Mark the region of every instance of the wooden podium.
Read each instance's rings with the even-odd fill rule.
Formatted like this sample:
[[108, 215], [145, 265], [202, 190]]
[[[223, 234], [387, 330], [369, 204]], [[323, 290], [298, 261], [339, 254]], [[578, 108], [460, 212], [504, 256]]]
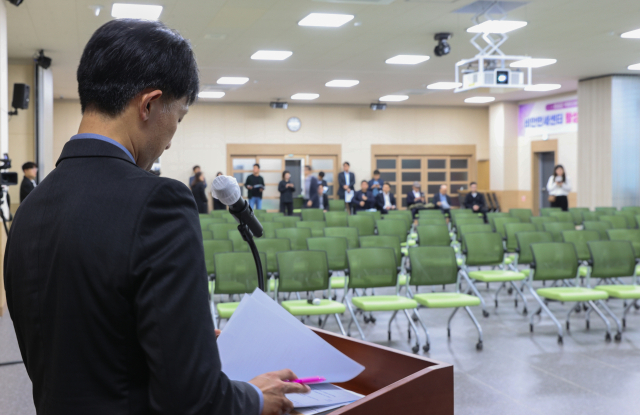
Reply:
[[310, 327], [313, 331], [330, 344], [352, 359], [363, 365], [365, 369], [360, 375], [348, 382], [337, 385], [364, 395], [365, 397], [353, 403], [335, 410], [330, 415], [425, 415], [454, 415], [453, 366], [419, 356], [399, 351]]

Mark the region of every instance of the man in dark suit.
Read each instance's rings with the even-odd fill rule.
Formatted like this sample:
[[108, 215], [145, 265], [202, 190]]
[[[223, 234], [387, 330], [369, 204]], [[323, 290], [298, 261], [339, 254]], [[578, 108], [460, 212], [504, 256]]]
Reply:
[[382, 188], [382, 192], [376, 196], [376, 208], [384, 214], [388, 213], [389, 210], [397, 210], [395, 197], [390, 191], [390, 185], [385, 182]]
[[467, 194], [465, 198], [464, 203], [465, 208], [470, 209], [476, 212], [482, 213], [486, 223], [486, 213], [487, 209], [486, 206], [486, 202], [483, 194], [477, 192], [477, 183], [473, 181], [470, 185], [470, 190]]
[[31, 193], [36, 186], [37, 169], [37, 165], [32, 162], [27, 162], [23, 164], [22, 168], [24, 175], [20, 188], [20, 202], [22, 203], [27, 196]]
[[356, 191], [352, 202], [353, 210], [357, 213], [358, 211], [367, 210], [375, 207], [374, 204], [374, 199], [372, 193], [368, 189], [368, 183], [365, 179], [361, 183], [361, 190]]
[[323, 189], [324, 187], [320, 182], [318, 185], [318, 190], [315, 197], [313, 205], [317, 208], [322, 209], [325, 213], [329, 208], [329, 200], [327, 194], [323, 193]]
[[319, 182], [317, 179], [312, 173], [312, 167], [306, 164], [305, 169], [305, 177], [304, 200], [304, 206], [307, 208], [319, 208], [318, 189]]
[[[412, 190], [407, 194], [407, 206], [410, 207], [415, 204], [426, 204], [425, 194], [421, 192], [421, 186], [420, 182], [415, 181], [412, 186]], [[412, 208], [411, 210], [414, 218], [420, 209], [418, 208]]]
[[83, 117], [77, 134], [65, 145], [55, 168], [19, 207], [12, 224], [5, 253], [4, 272], [8, 304], [24, 363], [33, 385], [33, 396], [37, 413], [54, 415], [241, 414], [282, 414], [293, 407], [283, 394], [308, 390], [282, 381], [296, 376], [288, 370], [261, 375], [247, 383], [229, 380], [221, 369], [207, 291], [207, 278], [201, 232], [195, 202], [188, 187], [178, 181], [149, 174], [154, 161], [170, 146], [175, 131], [199, 92], [198, 69], [189, 42], [159, 22], [119, 19], [108, 22], [95, 32], [83, 52], [77, 74]]
[[343, 162], [343, 172], [340, 172], [338, 176], [339, 187], [338, 190], [338, 195], [341, 200], [345, 200], [345, 192], [350, 191], [354, 191], [355, 185], [355, 177], [354, 173], [349, 172], [350, 168], [349, 162]]
[[451, 200], [447, 193], [447, 185], [443, 184], [440, 188], [439, 193], [435, 194], [433, 198], [434, 204], [445, 214], [449, 214], [451, 207]]

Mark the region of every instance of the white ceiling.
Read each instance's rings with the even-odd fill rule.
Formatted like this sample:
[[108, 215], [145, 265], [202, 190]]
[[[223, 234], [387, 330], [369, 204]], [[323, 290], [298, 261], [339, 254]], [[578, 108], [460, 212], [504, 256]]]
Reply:
[[[451, 13], [475, 0], [396, 0], [387, 5], [362, 4], [363, 0], [341, 3], [311, 0], [136, 0], [130, 2], [164, 5], [161, 20], [191, 40], [196, 52], [203, 85], [214, 84], [220, 76], [245, 76], [251, 79], [246, 85], [230, 91], [219, 102], [266, 102], [279, 98], [288, 100], [293, 93], [306, 92], [321, 94], [314, 104], [368, 104], [384, 95], [410, 90], [425, 90], [426, 85], [438, 81], [453, 81], [455, 61], [475, 56], [476, 51], [469, 42], [471, 35], [464, 31], [471, 25], [472, 14]], [[509, 13], [509, 19], [527, 21], [529, 25], [512, 33], [502, 49], [506, 53], [558, 59], [558, 64], [534, 70], [534, 83], [561, 83], [562, 90], [545, 93], [515, 92], [495, 95], [497, 100], [516, 101], [575, 90], [579, 79], [611, 73], [633, 73], [625, 68], [630, 64], [640, 62], [640, 40], [620, 39], [621, 32], [640, 28], [640, 0], [530, 0], [527, 4]], [[100, 0], [26, 0], [19, 8], [8, 4], [8, 51], [10, 59], [27, 59], [41, 47], [53, 60], [55, 97], [77, 98], [75, 72], [84, 46], [94, 30], [110, 19], [111, 2]], [[296, 23], [311, 12], [347, 13], [356, 15], [353, 21], [339, 28], [300, 27]], [[393, 105], [463, 105], [463, 99], [478, 93], [455, 94], [449, 91], [430, 91]], [[294, 55], [284, 61], [254, 61], [249, 57], [259, 49], [292, 50]], [[435, 32], [453, 32], [451, 54], [438, 58], [433, 53]], [[424, 54], [432, 56], [430, 60], [417, 65], [388, 65], [383, 61], [398, 54]], [[323, 85], [332, 79], [358, 79], [360, 84], [351, 88], [328, 88]], [[104, 8], [96, 18], [89, 6], [100, 5]]]

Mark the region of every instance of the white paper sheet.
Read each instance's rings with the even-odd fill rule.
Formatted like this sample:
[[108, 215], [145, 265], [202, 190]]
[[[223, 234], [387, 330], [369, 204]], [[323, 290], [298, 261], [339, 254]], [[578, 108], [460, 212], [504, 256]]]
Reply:
[[345, 203], [350, 203], [352, 200], [355, 194], [356, 193], [352, 190], [349, 190], [345, 192]]
[[218, 347], [222, 364], [222, 369], [232, 380], [248, 381], [263, 373], [285, 369], [290, 369], [300, 378], [320, 376], [326, 378], [327, 383], [338, 383], [350, 380], [362, 372], [364, 367], [346, 356], [315, 334], [263, 292], [256, 288], [253, 294], [245, 296], [218, 338]]
[[294, 404], [294, 408], [300, 408], [343, 404], [352, 402], [362, 397], [363, 396], [330, 384], [325, 383], [323, 384], [317, 384], [309, 385], [311, 389], [311, 392], [304, 394], [286, 394], [285, 396]]
[[330, 405], [328, 406], [324, 405], [312, 407], [308, 407], [297, 409], [295, 409], [295, 412], [301, 415], [315, 415], [321, 413], [322, 413], [345, 406], [345, 404], [338, 404], [336, 405]]

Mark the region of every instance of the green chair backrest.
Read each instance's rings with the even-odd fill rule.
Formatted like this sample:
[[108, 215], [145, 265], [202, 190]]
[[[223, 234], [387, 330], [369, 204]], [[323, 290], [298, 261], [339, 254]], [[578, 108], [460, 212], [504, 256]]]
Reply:
[[396, 236], [400, 238], [402, 242], [406, 241], [409, 228], [405, 220], [399, 219], [387, 218], [376, 222], [377, 229], [378, 231], [378, 235], [391, 235]]
[[396, 219], [400, 217], [401, 218], [405, 221], [408, 227], [411, 227], [413, 220], [412, 212], [409, 210], [392, 210], [387, 213], [386, 218], [387, 219]]
[[550, 214], [555, 220], [557, 222], [561, 222], [570, 223], [574, 224], [574, 219], [573, 215], [569, 212], [559, 211], [554, 211], [550, 212]]
[[238, 225], [231, 223], [216, 223], [208, 225], [208, 229], [213, 232], [213, 239], [228, 239], [228, 232], [231, 230], [237, 230]]
[[253, 209], [254, 215], [257, 217], [261, 217], [266, 216], [268, 212], [267, 211], [266, 209]]
[[504, 253], [502, 239], [499, 233], [468, 233], [463, 236], [463, 240], [466, 248], [463, 252], [466, 256], [465, 264], [469, 266], [498, 265], [504, 262]]
[[509, 213], [511, 216], [519, 218], [521, 222], [525, 223], [530, 222], [530, 219], [533, 215], [531, 209], [525, 209], [519, 208], [517, 209], [511, 209], [510, 208]]
[[310, 228], [283, 228], [281, 229], [276, 229], [276, 238], [285, 238], [290, 239], [291, 243], [291, 250], [306, 250], [307, 246], [306, 239], [312, 237]]
[[636, 258], [640, 258], [640, 230], [636, 229], [609, 229], [607, 231], [608, 237], [610, 241], [618, 240], [627, 241], [631, 242], [635, 253]]
[[458, 268], [455, 253], [453, 247], [425, 246], [410, 249], [409, 255], [411, 266], [411, 284], [416, 286], [454, 284], [457, 282]]
[[563, 242], [573, 243], [579, 260], [586, 261], [591, 258], [587, 243], [590, 241], [597, 241], [601, 239], [601, 236], [599, 232], [594, 230], [567, 230], [562, 232]]
[[343, 200], [329, 199], [329, 208], [328, 210], [332, 212], [344, 212], [346, 208], [345, 201]]
[[540, 211], [540, 216], [550, 216], [551, 214], [551, 212], [557, 212], [562, 211], [562, 209], [558, 207], [550, 207], [548, 208], [541, 208]]
[[348, 226], [357, 228], [360, 236], [369, 236], [375, 234], [375, 223], [374, 218], [370, 216], [358, 215], [350, 215], [348, 218]]
[[395, 251], [391, 248], [360, 248], [358, 249], [349, 249], [347, 253], [349, 268], [348, 288], [367, 288], [396, 286], [397, 282], [397, 271]]
[[279, 275], [278, 292], [290, 292], [309, 291], [326, 290], [329, 286], [329, 271], [327, 257], [327, 253], [322, 250], [315, 250], [313, 251], [305, 250], [303, 251], [297, 251], [281, 252], [277, 254], [278, 270]]
[[640, 206], [626, 206], [621, 208], [621, 211], [629, 211], [634, 213], [634, 215], [640, 215]]
[[608, 222], [610, 223], [612, 228], [615, 229], [627, 229], [628, 227], [627, 219], [623, 216], [617, 215], [601, 215], [598, 220]]
[[312, 237], [320, 237], [324, 235], [324, 228], [326, 227], [326, 223], [323, 221], [301, 221], [296, 223], [296, 228], [309, 228], [312, 233]]
[[451, 242], [451, 236], [450, 238], [448, 227], [445, 225], [419, 225], [417, 228], [418, 237], [418, 241], [420, 246], [450, 246]]
[[225, 209], [223, 210], [214, 210], [209, 213], [210, 216], [214, 218], [221, 218], [224, 216], [230, 214], [227, 212], [229, 211]]
[[296, 216], [276, 216], [273, 218], [273, 222], [279, 222], [283, 223], [283, 227], [286, 228], [294, 228], [296, 227], [296, 223], [300, 221], [301, 219], [300, 217]]
[[600, 215], [615, 215], [615, 213], [617, 210], [617, 208], [615, 207], [596, 207], [595, 210], [596, 213]]
[[418, 212], [420, 218], [424, 218], [429, 217], [429, 218], [434, 217], [444, 217], [441, 210], [439, 209], [423, 209]]
[[476, 215], [459, 215], [451, 219], [453, 223], [453, 224], [456, 228], [462, 225], [467, 224], [482, 224], [484, 223], [483, 219], [479, 217]]
[[616, 215], [625, 217], [629, 229], [634, 229], [638, 228], [638, 223], [636, 219], [636, 216], [633, 211], [629, 210], [622, 210], [616, 212]]
[[314, 208], [306, 208], [301, 210], [301, 214], [303, 222], [304, 221], [324, 221], [324, 214], [323, 210]]
[[222, 219], [207, 217], [209, 218], [200, 218], [200, 223], [202, 231], [203, 230], [207, 230], [209, 225], [211, 224], [218, 223], [227, 223], [226, 220]]
[[553, 237], [554, 242], [563, 242], [562, 236], [562, 232], [565, 231], [575, 230], [575, 226], [573, 222], [569, 223], [565, 222], [552, 222], [550, 223], [544, 223], [543, 226], [544, 230], [551, 233]]
[[402, 259], [402, 253], [401, 249], [400, 240], [398, 237], [389, 235], [372, 235], [370, 236], [360, 236], [359, 239], [360, 247], [364, 248], [375, 247], [382, 247], [393, 248], [396, 256], [397, 265], [400, 266]]
[[614, 240], [616, 241], [592, 241], [587, 243], [591, 254], [591, 277], [596, 278], [612, 278], [633, 276], [636, 268], [635, 253], [631, 241]]
[[202, 230], [202, 239], [205, 240], [212, 240], [213, 238], [213, 233], [209, 230]]
[[543, 224], [546, 223], [555, 222], [555, 218], [554, 218], [550, 216], [542, 216], [538, 217], [531, 217], [530, 219], [531, 223], [533, 223], [539, 231], [544, 231], [544, 229]]
[[583, 211], [582, 214], [582, 223], [586, 222], [587, 221], [597, 221], [599, 220], [599, 216], [598, 213], [590, 211]]
[[211, 217], [208, 213], [206, 214], [199, 213], [199, 219], [211, 219]]
[[215, 273], [215, 265], [214, 258], [215, 254], [225, 252], [233, 252], [233, 245], [232, 241], [228, 240], [205, 240], [203, 242], [205, 261], [207, 272], [209, 274]]
[[465, 248], [464, 241], [462, 236], [468, 233], [472, 233], [481, 232], [489, 233], [493, 232], [491, 225], [482, 223], [483, 224], [466, 224], [460, 225], [457, 229], [458, 241], [461, 241], [463, 251]]
[[600, 232], [600, 240], [607, 240], [608, 236], [606, 232], [607, 230], [612, 228], [611, 223], [606, 221], [585, 221], [583, 224], [585, 230], [594, 230]]
[[[247, 242], [243, 240], [242, 236], [239, 231], [236, 229], [228, 231], [228, 235], [227, 239], [232, 241], [234, 249], [233, 250], [237, 252], [249, 252], [249, 246]], [[255, 238], [258, 239], [260, 238]]]
[[358, 211], [357, 214], [360, 215], [369, 216], [373, 217], [374, 221], [382, 219], [382, 215], [380, 211], [372, 211], [364, 210], [362, 211]]
[[495, 230], [494, 220], [497, 218], [504, 217], [514, 217], [516, 216], [509, 214], [511, 213], [503, 212], [490, 212], [486, 214], [488, 223], [491, 225], [494, 230]]
[[516, 239], [516, 234], [519, 232], [535, 232], [537, 229], [535, 225], [531, 223], [506, 223], [504, 225], [506, 236], [506, 247], [508, 252], [516, 252], [518, 247], [518, 243]]
[[325, 220], [328, 227], [348, 227], [348, 215], [346, 211], [342, 210], [343, 211], [333, 211], [325, 212]]
[[574, 224], [578, 225], [582, 223], [583, 221], [583, 213], [585, 212], [589, 212], [589, 208], [569, 208], [569, 214], [570, 212], [573, 217], [574, 221]]
[[285, 215], [281, 212], [267, 212], [269, 213], [265, 214], [261, 220], [263, 219], [268, 222], [272, 222], [274, 218], [283, 216]]
[[291, 251], [291, 241], [286, 238], [263, 238], [265, 237], [253, 239], [259, 252], [265, 254], [267, 258], [267, 272], [274, 273], [278, 271], [276, 255], [279, 252]]
[[[256, 267], [253, 256], [250, 252], [229, 252], [225, 253], [218, 253], [214, 255], [216, 274], [216, 282], [214, 290], [214, 294], [233, 294], [252, 293], [258, 286], [258, 276]], [[267, 258], [265, 254], [259, 254], [263, 270], [263, 276], [266, 283], [267, 277], [266, 267], [267, 263]]]
[[494, 228], [497, 233], [504, 239], [506, 238], [506, 234], [505, 225], [508, 223], [521, 223], [519, 218], [508, 216], [506, 217], [498, 217], [494, 219]]
[[327, 254], [329, 271], [343, 271], [348, 269], [348, 265], [346, 252], [348, 248], [348, 242], [346, 238], [342, 237], [313, 237], [307, 239], [307, 245], [309, 250], [316, 251], [325, 251]]
[[472, 211], [471, 209], [452, 209], [451, 208], [450, 213], [452, 219], [458, 216], [463, 216], [470, 215], [477, 216], [477, 213]]
[[324, 230], [324, 236], [331, 237], [343, 237], [347, 239], [348, 243], [348, 249], [359, 248], [359, 236], [357, 228], [349, 228], [351, 227], [326, 227]]
[[516, 233], [516, 238], [518, 246], [518, 263], [525, 265], [531, 264], [533, 261], [533, 256], [531, 250], [531, 244], [549, 242], [553, 242], [553, 236], [549, 232], [539, 231], [533, 231], [531, 232], [520, 232]]
[[445, 217], [441, 214], [439, 216], [431, 215], [424, 217], [420, 217], [418, 221], [418, 225], [446, 225], [446, 221]]
[[534, 260], [531, 267], [535, 269], [532, 279], [538, 281], [543, 280], [559, 280], [576, 278], [578, 267], [578, 260], [574, 244], [562, 242], [552, 242], [548, 243], [535, 243], [530, 245]]
[[263, 230], [263, 238], [274, 238], [276, 237], [275, 233], [276, 229], [280, 229], [284, 228], [284, 223], [280, 222], [262, 222]]
[[229, 214], [221, 216], [223, 217], [221, 218], [227, 222], [225, 223], [230, 223], [235, 224], [237, 225], [238, 223], [234, 216], [230, 214]]

